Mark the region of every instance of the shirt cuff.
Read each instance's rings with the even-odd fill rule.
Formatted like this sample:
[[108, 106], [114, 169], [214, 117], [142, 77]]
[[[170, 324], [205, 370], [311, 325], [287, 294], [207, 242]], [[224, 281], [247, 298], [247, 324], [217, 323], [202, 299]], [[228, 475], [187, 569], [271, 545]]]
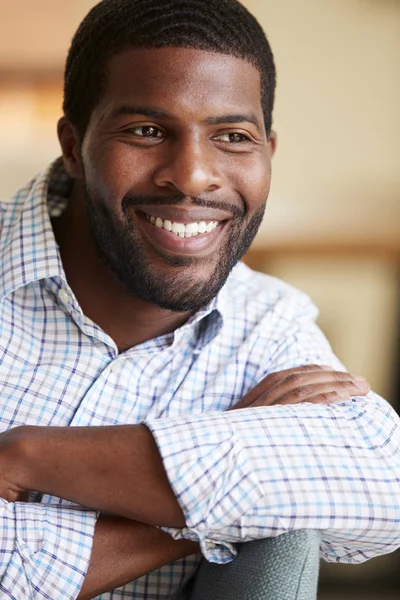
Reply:
[[246, 467], [245, 453], [242, 444], [226, 414], [218, 412], [201, 415], [164, 419], [146, 421], [146, 425], [150, 430], [158, 446], [170, 484], [185, 516], [187, 527], [181, 530], [169, 528], [162, 528], [176, 539], [183, 538], [196, 541], [200, 544], [203, 555], [211, 562], [225, 563], [231, 561], [237, 554], [234, 545], [219, 539], [218, 531], [227, 530], [233, 523], [238, 524], [241, 518], [264, 496], [264, 492], [255, 474]]

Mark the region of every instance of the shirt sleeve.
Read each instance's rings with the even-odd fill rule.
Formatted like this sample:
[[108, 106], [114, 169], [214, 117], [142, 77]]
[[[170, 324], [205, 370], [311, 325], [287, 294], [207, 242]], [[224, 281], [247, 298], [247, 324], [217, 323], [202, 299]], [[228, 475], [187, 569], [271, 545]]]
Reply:
[[74, 506], [66, 506], [20, 503], [8, 503], [0, 498], [0, 526], [2, 539], [0, 561], [0, 597], [6, 599], [47, 600], [55, 598], [59, 600], [74, 600], [82, 587], [88, 569], [97, 514]]
[[[308, 403], [293, 405], [251, 408], [228, 412], [217, 412], [146, 421], [158, 445], [169, 480], [186, 518], [186, 529], [165, 529], [175, 538], [183, 537], [200, 542], [203, 554], [211, 562], [228, 563], [235, 555], [235, 543], [276, 536], [293, 530], [314, 529], [322, 531], [321, 557], [330, 562], [359, 563], [378, 555], [388, 553], [400, 547], [400, 438], [399, 417], [387, 402], [372, 392], [366, 397], [360, 397], [327, 406]], [[330, 365], [341, 370], [343, 366], [333, 354], [327, 341], [314, 322], [315, 310], [305, 302], [298, 315], [274, 341], [275, 352], [269, 355], [268, 360], [260, 358], [259, 380], [270, 372], [310, 363]]]

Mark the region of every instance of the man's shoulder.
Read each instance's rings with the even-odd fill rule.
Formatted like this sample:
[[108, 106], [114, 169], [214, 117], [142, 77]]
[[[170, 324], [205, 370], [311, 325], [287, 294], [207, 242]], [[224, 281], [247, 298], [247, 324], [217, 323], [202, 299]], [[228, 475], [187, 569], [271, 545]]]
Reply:
[[227, 311], [233, 317], [250, 319], [256, 323], [261, 321], [265, 318], [271, 319], [275, 315], [289, 320], [304, 317], [314, 320], [318, 316], [318, 312], [308, 295], [292, 286], [286, 282], [276, 277], [252, 270], [243, 263], [238, 263], [228, 279], [224, 289], [224, 299]]
[[20, 188], [10, 199], [0, 199], [0, 240], [6, 236], [10, 228], [13, 228], [14, 224], [18, 221], [32, 189], [35, 179], [34, 178]]
[[0, 301], [13, 291], [33, 280], [43, 278], [48, 271], [49, 259], [46, 242], [46, 217], [47, 213], [46, 198], [47, 180], [42, 174], [34, 178], [14, 194], [10, 200], [0, 202]]

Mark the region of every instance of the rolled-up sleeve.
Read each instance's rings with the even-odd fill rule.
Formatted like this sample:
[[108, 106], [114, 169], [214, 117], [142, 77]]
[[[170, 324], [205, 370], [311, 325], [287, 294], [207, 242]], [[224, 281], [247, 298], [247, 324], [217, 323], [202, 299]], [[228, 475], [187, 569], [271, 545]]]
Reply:
[[167, 530], [175, 537], [184, 537], [199, 541], [204, 555], [212, 562], [227, 562], [235, 556], [235, 543], [276, 536], [289, 531], [304, 529], [316, 529], [322, 532], [322, 557], [328, 561], [357, 563], [377, 555], [391, 552], [400, 546], [400, 446], [399, 419], [389, 404], [372, 392], [366, 397], [328, 406], [306, 403], [302, 404], [244, 409], [225, 413], [219, 412], [146, 422], [158, 445], [169, 480], [186, 518], [187, 527], [182, 530]]
[[[227, 562], [235, 556], [235, 543], [276, 536], [293, 530], [314, 529], [321, 531], [321, 556], [328, 561], [359, 563], [378, 555], [388, 553], [400, 547], [400, 419], [391, 406], [374, 392], [365, 397], [357, 397], [327, 406], [308, 403], [252, 408], [225, 412], [219, 411], [147, 421], [160, 451], [169, 480], [186, 518], [186, 529], [168, 531], [172, 536], [199, 540], [205, 558], [213, 562]], [[344, 370], [315, 321], [319, 312], [306, 295], [285, 286], [284, 293], [259, 317], [252, 333], [247, 357], [249, 366], [258, 365], [243, 395], [270, 373], [308, 364], [330, 365], [334, 370]]]

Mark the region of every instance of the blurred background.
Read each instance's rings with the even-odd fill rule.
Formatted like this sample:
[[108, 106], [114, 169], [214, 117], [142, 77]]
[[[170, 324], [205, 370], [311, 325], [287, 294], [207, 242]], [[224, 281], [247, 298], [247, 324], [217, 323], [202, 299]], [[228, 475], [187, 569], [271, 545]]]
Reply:
[[[364, 375], [376, 390], [400, 410], [400, 381], [397, 366], [400, 355], [400, 54], [400, 0], [242, 0], [263, 25], [275, 54], [278, 82], [274, 127], [278, 134], [278, 150], [273, 162], [273, 183], [265, 220], [246, 261], [255, 268], [278, 276], [309, 293], [320, 309], [320, 324], [341, 359], [351, 371]], [[61, 115], [63, 65], [71, 38], [80, 21], [95, 2], [91, 0], [0, 0], [0, 199], [7, 200], [23, 184], [59, 154], [55, 123]], [[320, 600], [378, 600], [398, 597], [400, 552], [358, 566], [322, 566]]]

